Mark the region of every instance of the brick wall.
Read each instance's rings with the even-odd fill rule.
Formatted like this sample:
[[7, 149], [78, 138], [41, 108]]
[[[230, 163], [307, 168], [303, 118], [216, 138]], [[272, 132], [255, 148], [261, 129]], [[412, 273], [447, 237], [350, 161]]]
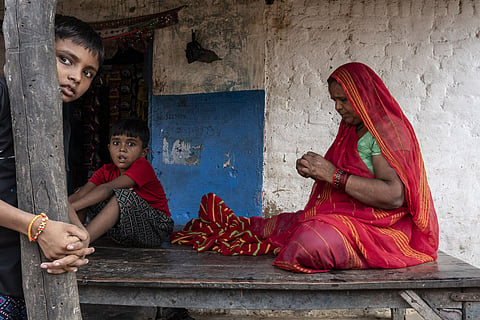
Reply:
[[377, 71], [401, 106], [415, 129], [421, 146], [439, 219], [441, 233], [440, 246], [442, 250], [480, 266], [480, 257], [474, 254], [480, 249], [480, 241], [476, 234], [479, 230], [478, 197], [480, 190], [479, 150], [480, 146], [480, 38], [480, 1], [452, 1], [420, 0], [384, 1], [378, 0], [356, 1], [291, 1], [277, 1], [265, 10], [267, 39], [266, 48], [266, 101], [264, 179], [264, 207], [268, 213], [301, 209], [310, 193], [311, 182], [298, 176], [294, 168], [297, 157], [310, 150], [324, 153], [333, 140], [340, 120], [328, 95], [326, 79], [337, 66], [350, 61], [364, 62]]

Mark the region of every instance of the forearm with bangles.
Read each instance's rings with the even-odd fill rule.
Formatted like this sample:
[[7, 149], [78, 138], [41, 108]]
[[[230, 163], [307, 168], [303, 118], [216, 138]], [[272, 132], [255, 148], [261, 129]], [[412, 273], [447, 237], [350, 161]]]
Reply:
[[332, 184], [335, 189], [340, 189], [344, 190], [347, 182], [350, 176], [350, 174], [341, 169], [337, 168], [334, 173], [332, 181]]
[[[43, 231], [49, 219], [45, 213], [40, 213], [42, 214], [37, 215], [33, 218], [29, 224], [27, 231], [27, 235], [30, 242], [35, 242]], [[34, 226], [38, 219], [42, 219], [41, 220], [37, 227], [35, 229]], [[32, 235], [32, 228], [33, 230], [37, 229], [36, 230], [35, 234]]]

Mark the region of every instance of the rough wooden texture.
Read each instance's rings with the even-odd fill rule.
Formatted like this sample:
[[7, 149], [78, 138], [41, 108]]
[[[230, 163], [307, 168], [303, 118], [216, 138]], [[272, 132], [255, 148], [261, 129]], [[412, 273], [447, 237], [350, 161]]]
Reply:
[[399, 295], [406, 290], [413, 290], [433, 308], [457, 310], [461, 314], [464, 304], [451, 298], [466, 290], [480, 291], [480, 269], [440, 252], [438, 261], [412, 267], [397, 269], [348, 270], [314, 274], [302, 274], [285, 271], [272, 266], [273, 255], [255, 256], [225, 256], [212, 252], [198, 253], [187, 246], [167, 245], [162, 248], [154, 249], [122, 248], [97, 245], [96, 252], [91, 256], [89, 265], [80, 269], [77, 275], [81, 302], [86, 303], [198, 308], [297, 310], [384, 308], [407, 308], [411, 306]]
[[[37, 213], [46, 212], [51, 219], [67, 221], [68, 217], [63, 142], [62, 109], [61, 98], [58, 88], [53, 30], [56, 1], [51, 0], [33, 1], [5, 0], [5, 9], [4, 30], [6, 54], [6, 66], [5, 70], [10, 96], [17, 166], [17, 182], [19, 207], [27, 211]], [[31, 244], [22, 235], [22, 263], [25, 297], [29, 319], [81, 319], [77, 288], [75, 284], [75, 276], [71, 273], [58, 276], [53, 276], [41, 271], [39, 265], [43, 257], [36, 244]]]
[[404, 300], [412, 306], [419, 314], [424, 315], [424, 318], [431, 320], [442, 320], [442, 319], [437, 313], [433, 311], [427, 303], [417, 294], [414, 291], [410, 290], [406, 290], [400, 293], [400, 294]]

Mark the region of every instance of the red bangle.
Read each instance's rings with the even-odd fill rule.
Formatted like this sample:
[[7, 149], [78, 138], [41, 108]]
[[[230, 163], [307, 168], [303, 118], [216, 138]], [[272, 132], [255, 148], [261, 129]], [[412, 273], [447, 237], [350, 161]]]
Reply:
[[335, 184], [337, 173], [339, 169], [337, 168], [336, 168], [333, 175], [332, 182], [332, 186], [336, 187], [335, 186]]
[[46, 225], [48, 220], [49, 220], [45, 213], [42, 213], [40, 214], [41, 218], [41, 222], [38, 228], [36, 234], [29, 240], [35, 242], [38, 238], [39, 236], [43, 231]]
[[345, 189], [346, 184], [350, 176], [350, 174], [342, 170], [337, 168], [334, 173], [333, 180], [333, 187], [336, 189]]
[[340, 183], [339, 184], [341, 189], [345, 190], [346, 184], [350, 176], [350, 174], [346, 172], [343, 172], [343, 173], [340, 179]]
[[31, 220], [27, 229], [27, 233], [29, 241], [32, 241], [32, 229], [34, 222], [40, 218], [42, 218], [42, 216], [40, 215], [35, 215], [33, 219]]

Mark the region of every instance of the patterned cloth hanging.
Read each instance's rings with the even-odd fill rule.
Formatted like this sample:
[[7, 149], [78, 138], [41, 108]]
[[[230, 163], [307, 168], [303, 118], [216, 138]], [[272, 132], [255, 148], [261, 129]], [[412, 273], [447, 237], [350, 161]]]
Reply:
[[103, 39], [106, 50], [106, 59], [111, 58], [115, 53], [119, 46], [125, 47], [130, 46], [141, 52], [145, 52], [149, 42], [153, 39], [154, 29], [163, 28], [178, 23], [178, 11], [187, 6], [184, 5], [164, 12], [148, 15], [131, 18], [122, 19], [93, 23], [89, 24], [100, 34]]

